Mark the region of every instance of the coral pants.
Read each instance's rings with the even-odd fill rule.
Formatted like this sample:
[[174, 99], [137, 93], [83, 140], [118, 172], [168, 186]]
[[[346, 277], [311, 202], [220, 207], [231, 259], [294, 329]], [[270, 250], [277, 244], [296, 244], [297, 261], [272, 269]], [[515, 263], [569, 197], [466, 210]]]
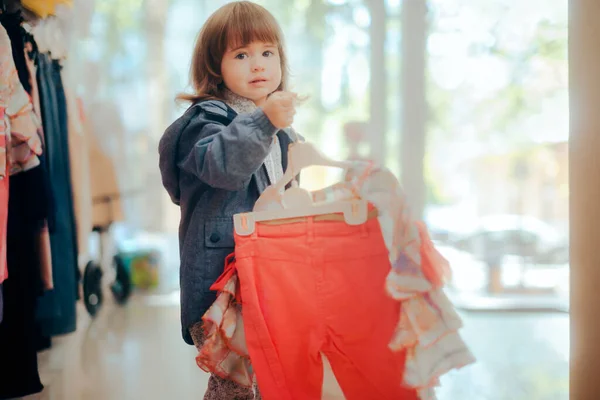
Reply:
[[405, 352], [392, 352], [388, 347], [400, 314], [400, 304], [385, 294], [384, 283], [390, 268], [387, 251], [377, 219], [373, 219], [360, 226], [350, 226], [342, 222], [317, 222], [310, 218], [301, 222], [278, 225], [257, 224], [254, 235], [248, 236], [236, 236], [235, 264], [240, 282], [243, 317], [248, 350], [262, 395], [265, 400], [321, 400], [323, 374], [322, 353], [327, 357], [347, 400], [407, 400], [418, 399], [415, 391], [401, 386], [405, 362]]

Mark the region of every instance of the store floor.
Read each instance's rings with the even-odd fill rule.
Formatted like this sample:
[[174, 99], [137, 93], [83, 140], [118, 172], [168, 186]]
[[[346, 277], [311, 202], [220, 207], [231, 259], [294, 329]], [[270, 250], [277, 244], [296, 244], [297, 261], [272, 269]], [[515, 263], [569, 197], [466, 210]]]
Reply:
[[39, 359], [42, 380], [46, 388], [40, 395], [26, 397], [27, 400], [125, 400], [202, 399], [208, 377], [195, 364], [195, 349], [185, 344], [180, 337], [178, 293], [153, 296], [135, 296], [125, 308], [108, 303], [94, 321], [90, 320], [83, 309], [79, 310], [79, 325], [76, 333], [53, 339], [53, 348], [40, 354]]
[[[110, 301], [95, 320], [91, 321], [83, 309], [79, 310], [79, 324], [77, 332], [61, 338], [53, 338], [53, 348], [39, 355], [42, 380], [47, 388], [40, 394], [23, 400], [202, 400], [208, 376], [195, 365], [195, 350], [180, 339], [178, 291], [171, 294], [149, 296], [135, 295], [124, 309], [113, 305]], [[462, 313], [465, 324], [462, 334], [479, 361], [474, 365], [451, 373], [443, 379], [438, 395], [440, 400], [472, 399], [477, 400], [568, 400], [569, 378], [569, 315], [562, 313], [498, 313]]]

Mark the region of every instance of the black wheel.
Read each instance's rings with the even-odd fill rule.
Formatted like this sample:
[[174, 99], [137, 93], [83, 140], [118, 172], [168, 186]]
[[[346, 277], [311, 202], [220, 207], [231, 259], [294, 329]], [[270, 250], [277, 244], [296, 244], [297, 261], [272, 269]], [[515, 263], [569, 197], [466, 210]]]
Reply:
[[102, 281], [102, 271], [99, 265], [93, 261], [87, 263], [84, 271], [83, 280], [83, 299], [86, 309], [91, 317], [95, 317], [103, 304]]
[[115, 281], [111, 285], [111, 290], [116, 302], [121, 305], [124, 305], [130, 297], [132, 288], [130, 276], [128, 272], [122, 259], [118, 255], [113, 258], [114, 267], [116, 270], [116, 274]]

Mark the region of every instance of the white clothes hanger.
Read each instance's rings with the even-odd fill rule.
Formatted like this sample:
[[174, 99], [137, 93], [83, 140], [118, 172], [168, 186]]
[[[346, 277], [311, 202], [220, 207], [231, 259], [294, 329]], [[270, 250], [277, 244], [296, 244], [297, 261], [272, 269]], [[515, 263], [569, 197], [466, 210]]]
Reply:
[[[348, 169], [356, 164], [353, 162], [332, 160], [316, 148], [313, 144], [306, 142], [295, 142], [289, 145], [288, 156], [288, 165], [283, 177], [276, 183], [268, 187], [258, 199], [252, 212], [234, 215], [234, 228], [238, 235], [248, 235], [254, 232], [256, 222], [321, 215], [333, 213], [342, 213], [346, 223], [350, 225], [359, 225], [367, 221], [368, 214], [368, 205], [367, 201], [360, 199], [337, 201], [323, 204], [313, 202], [311, 193], [305, 189], [300, 188], [294, 178], [302, 169], [311, 166], [324, 166]], [[284, 191], [285, 186], [292, 181], [292, 187]]]
[[354, 164], [354, 162], [333, 160], [325, 155], [311, 143], [303, 141], [305, 142], [295, 142], [290, 144], [288, 152], [288, 166], [283, 177], [274, 185], [276, 189], [280, 191], [289, 183], [290, 183], [301, 170], [310, 166], [316, 166], [335, 167], [345, 169], [351, 168]]

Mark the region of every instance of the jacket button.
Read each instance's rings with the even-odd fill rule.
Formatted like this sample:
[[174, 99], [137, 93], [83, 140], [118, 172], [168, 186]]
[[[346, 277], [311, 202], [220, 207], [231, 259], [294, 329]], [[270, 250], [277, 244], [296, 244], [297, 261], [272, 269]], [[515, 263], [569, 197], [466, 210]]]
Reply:
[[212, 243], [216, 243], [220, 241], [221, 239], [220, 235], [217, 233], [212, 233], [209, 239]]

